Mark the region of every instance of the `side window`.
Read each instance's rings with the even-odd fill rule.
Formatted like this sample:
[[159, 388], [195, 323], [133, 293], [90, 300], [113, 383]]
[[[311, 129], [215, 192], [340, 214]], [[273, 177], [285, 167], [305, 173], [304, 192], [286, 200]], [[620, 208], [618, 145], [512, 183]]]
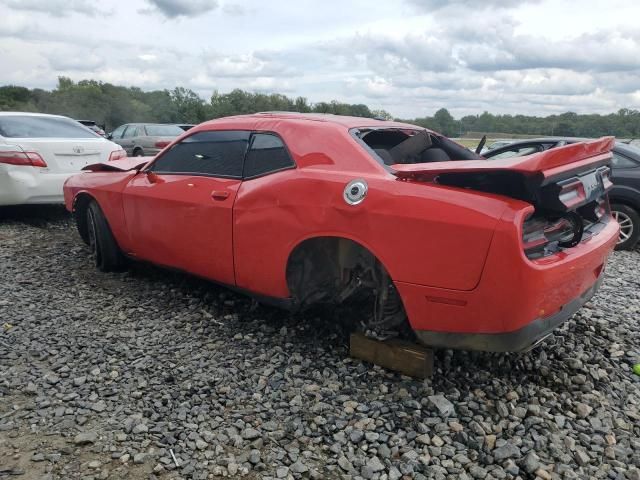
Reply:
[[613, 168], [633, 168], [638, 166], [638, 163], [612, 150], [612, 164]]
[[122, 138], [131, 138], [134, 136], [137, 129], [137, 126], [133, 125], [129, 125], [122, 136]]
[[127, 127], [127, 125], [122, 125], [114, 130], [112, 133], [112, 138], [116, 139], [121, 138], [124, 131]]
[[184, 139], [162, 155], [150, 166], [150, 170], [158, 173], [197, 174], [230, 178], [241, 178], [243, 170], [243, 161], [249, 142], [250, 132], [244, 131], [208, 131], [206, 132], [199, 132]]
[[248, 179], [284, 169], [295, 167], [295, 163], [291, 158], [284, 144], [280, 138], [273, 134], [261, 133], [253, 134], [251, 145], [246, 157], [245, 162], [243, 177]]

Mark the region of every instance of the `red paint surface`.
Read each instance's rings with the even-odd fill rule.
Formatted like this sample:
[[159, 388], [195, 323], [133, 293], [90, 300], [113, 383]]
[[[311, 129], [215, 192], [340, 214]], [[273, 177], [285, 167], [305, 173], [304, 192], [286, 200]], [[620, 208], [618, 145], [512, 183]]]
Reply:
[[[575, 160], [588, 158], [581, 163], [599, 161], [611, 146], [610, 139], [558, 148], [549, 154], [499, 161], [466, 161], [394, 166], [396, 176], [377, 163], [349, 134], [350, 127], [380, 127], [417, 128], [409, 125], [350, 117], [317, 117], [300, 114], [258, 115], [223, 118], [202, 124], [186, 132], [181, 138], [205, 130], [245, 130], [277, 132], [284, 140], [298, 167], [245, 181], [181, 175], [150, 175], [137, 171], [89, 172], [70, 177], [65, 186], [66, 206], [72, 211], [77, 194], [90, 194], [101, 205], [120, 247], [131, 256], [183, 270], [263, 295], [284, 298], [290, 296], [285, 273], [288, 258], [295, 247], [306, 239], [321, 236], [337, 236], [352, 239], [369, 249], [384, 265], [398, 287], [413, 328], [455, 332], [496, 332], [513, 330], [539, 317], [552, 313], [594, 284], [598, 270], [615, 244], [618, 224], [613, 223], [590, 241], [539, 262], [529, 261], [522, 252], [521, 223], [533, 208], [520, 200], [429, 183], [400, 180], [396, 175], [409, 176], [414, 172], [505, 169], [531, 173], [561, 171], [576, 165]], [[369, 187], [367, 198], [358, 206], [346, 205], [342, 196], [345, 185], [355, 178], [365, 178]], [[109, 162], [124, 170], [135, 167], [134, 161]]]

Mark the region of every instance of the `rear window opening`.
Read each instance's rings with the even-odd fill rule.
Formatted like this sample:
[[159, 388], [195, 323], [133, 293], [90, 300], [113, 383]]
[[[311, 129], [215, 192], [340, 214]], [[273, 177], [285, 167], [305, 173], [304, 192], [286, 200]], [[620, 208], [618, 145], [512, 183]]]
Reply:
[[384, 165], [425, 163], [462, 160], [482, 160], [483, 158], [471, 151], [444, 137], [439, 136], [424, 130], [398, 129], [359, 129], [353, 133], [368, 147], [376, 160]]

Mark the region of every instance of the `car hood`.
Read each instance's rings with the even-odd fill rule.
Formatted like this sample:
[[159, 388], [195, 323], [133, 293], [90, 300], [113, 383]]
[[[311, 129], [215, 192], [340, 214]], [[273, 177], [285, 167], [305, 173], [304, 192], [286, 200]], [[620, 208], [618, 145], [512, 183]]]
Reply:
[[85, 166], [82, 170], [96, 172], [114, 171], [125, 172], [123, 171], [139, 170], [151, 161], [155, 157], [150, 156], [146, 157], [126, 157], [128, 158], [113, 161], [97, 163]]

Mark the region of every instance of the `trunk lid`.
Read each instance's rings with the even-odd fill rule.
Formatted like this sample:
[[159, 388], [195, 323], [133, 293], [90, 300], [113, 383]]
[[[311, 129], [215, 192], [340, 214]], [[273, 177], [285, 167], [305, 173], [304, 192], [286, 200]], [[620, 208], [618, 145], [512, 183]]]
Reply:
[[119, 149], [119, 147], [111, 142], [101, 138], [68, 139], [45, 138], [39, 139], [20, 139], [18, 143], [23, 150], [37, 152], [45, 161], [49, 170], [55, 173], [71, 173], [78, 172], [87, 165], [110, 160], [109, 156], [112, 151]]
[[614, 144], [614, 137], [604, 137], [599, 139], [566, 145], [528, 156], [491, 160], [471, 160], [438, 162], [417, 164], [391, 164], [392, 173], [402, 180], [409, 181], [429, 182], [505, 195], [532, 203], [539, 210], [548, 212], [563, 213], [575, 210], [603, 196], [611, 187], [609, 164], [611, 160], [610, 151]]

